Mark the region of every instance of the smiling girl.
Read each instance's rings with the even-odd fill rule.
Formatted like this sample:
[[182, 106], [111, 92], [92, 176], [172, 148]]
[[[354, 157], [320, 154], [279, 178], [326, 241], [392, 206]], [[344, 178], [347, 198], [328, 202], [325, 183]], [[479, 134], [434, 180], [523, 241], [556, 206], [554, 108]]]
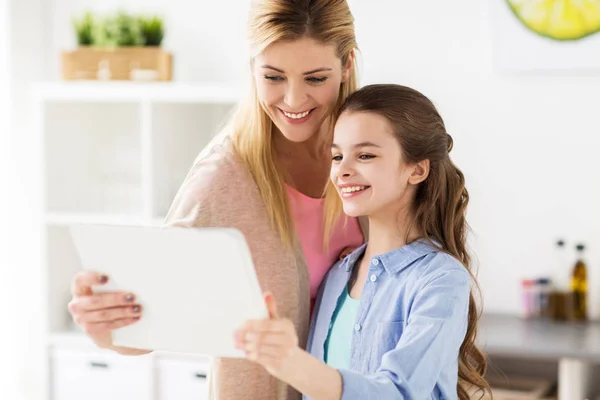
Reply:
[[[245, 351], [248, 358], [261, 364], [272, 374], [313, 399], [353, 400], [376, 399], [468, 399], [472, 389], [490, 390], [483, 376], [486, 366], [485, 358], [475, 345], [477, 312], [471, 289], [474, 279], [470, 271], [470, 258], [466, 246], [467, 225], [465, 214], [469, 197], [463, 175], [449, 157], [453, 142], [435, 106], [421, 93], [400, 85], [370, 85], [352, 94], [343, 105], [334, 132], [329, 199], [338, 211], [340, 201], [346, 216], [369, 216], [369, 241], [331, 268], [321, 287], [312, 321], [307, 353], [300, 348], [293, 324], [279, 316], [273, 295], [267, 293], [266, 300], [272, 318], [268, 320], [248, 321], [236, 335], [237, 346]], [[339, 211], [330, 220], [338, 219]]]

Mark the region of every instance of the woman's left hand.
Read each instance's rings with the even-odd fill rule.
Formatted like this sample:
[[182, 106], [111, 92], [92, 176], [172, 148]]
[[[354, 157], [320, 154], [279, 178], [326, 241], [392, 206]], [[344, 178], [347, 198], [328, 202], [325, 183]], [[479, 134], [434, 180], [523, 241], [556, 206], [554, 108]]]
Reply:
[[298, 339], [295, 327], [291, 320], [280, 318], [278, 314], [275, 300], [272, 294], [268, 293], [265, 296], [265, 300], [270, 317], [270, 319], [247, 321], [235, 334], [236, 347], [244, 351], [247, 358], [260, 364], [267, 369], [268, 372], [277, 377], [285, 373], [286, 368], [290, 365], [290, 360], [299, 352]]

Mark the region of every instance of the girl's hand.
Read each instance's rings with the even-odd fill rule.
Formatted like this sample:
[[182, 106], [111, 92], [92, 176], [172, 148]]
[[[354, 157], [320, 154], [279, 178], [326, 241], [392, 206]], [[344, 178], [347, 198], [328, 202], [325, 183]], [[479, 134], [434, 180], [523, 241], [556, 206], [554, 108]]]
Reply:
[[298, 341], [296, 330], [292, 322], [288, 319], [283, 319], [279, 317], [276, 304], [272, 294], [268, 293], [265, 296], [265, 301], [270, 315], [270, 319], [260, 320], [251, 320], [245, 323], [235, 334], [236, 346], [239, 349], [244, 350], [247, 358], [260, 364], [270, 373], [274, 376], [278, 377], [285, 373], [286, 369], [291, 365], [290, 361], [299, 352]]

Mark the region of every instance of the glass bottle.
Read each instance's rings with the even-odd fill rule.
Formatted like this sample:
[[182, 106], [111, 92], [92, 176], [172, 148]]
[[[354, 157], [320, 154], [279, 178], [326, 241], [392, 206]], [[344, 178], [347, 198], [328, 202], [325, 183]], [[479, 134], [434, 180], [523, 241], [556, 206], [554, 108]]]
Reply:
[[576, 245], [577, 255], [577, 260], [573, 267], [571, 279], [571, 289], [574, 298], [573, 305], [574, 308], [573, 313], [573, 318], [576, 320], [586, 320], [588, 316], [587, 307], [587, 292], [588, 288], [587, 277], [587, 267], [585, 263], [583, 253], [585, 249], [585, 245], [580, 243]]

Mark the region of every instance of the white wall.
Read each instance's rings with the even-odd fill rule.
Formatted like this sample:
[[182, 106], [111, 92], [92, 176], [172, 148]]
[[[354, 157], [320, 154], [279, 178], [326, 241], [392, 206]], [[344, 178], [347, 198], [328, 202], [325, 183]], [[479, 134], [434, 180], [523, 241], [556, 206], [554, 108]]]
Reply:
[[[396, 82], [415, 87], [431, 97], [438, 105], [455, 140], [454, 159], [466, 174], [472, 197], [469, 217], [474, 233], [473, 247], [480, 262], [479, 276], [488, 311], [518, 313], [520, 308], [519, 282], [522, 277], [545, 273], [554, 265], [553, 243], [556, 236], [564, 236], [570, 241], [583, 240], [592, 249], [588, 252], [592, 314], [598, 318], [600, 309], [600, 276], [597, 272], [600, 261], [600, 169], [595, 159], [600, 140], [598, 113], [600, 86], [600, 70], [580, 76], [576, 74], [512, 76], [495, 71], [493, 64], [492, 14], [489, 2], [480, 0], [445, 1], [349, 0], [356, 19], [358, 40], [363, 54], [363, 83], [380, 82]], [[108, 1], [98, 7], [93, 0], [53, 0], [50, 30], [51, 55], [75, 45], [69, 18], [92, 6], [96, 10], [107, 10], [120, 5], [133, 10], [165, 11], [169, 30], [165, 46], [175, 53], [176, 78], [182, 80], [209, 80], [242, 82], [247, 64], [243, 39], [247, 1], [194, 2], [171, 0], [166, 7], [160, 0]], [[58, 76], [59, 67], [56, 56], [50, 66], [51, 76]]]
[[9, 97], [10, 104], [4, 109], [11, 117], [11, 127], [5, 131], [7, 143], [8, 166], [6, 171], [9, 184], [0, 191], [8, 205], [2, 219], [11, 230], [8, 241], [8, 248], [7, 276], [3, 276], [2, 283], [10, 286], [4, 294], [10, 297], [2, 304], [9, 309], [3, 315], [3, 330], [9, 327], [12, 340], [6, 344], [16, 356], [1, 360], [9, 365], [11, 385], [17, 393], [10, 398], [17, 400], [41, 399], [43, 395], [46, 362], [43, 357], [44, 353], [42, 303], [44, 299], [40, 279], [41, 255], [39, 251], [41, 219], [39, 173], [41, 169], [39, 139], [31, 132], [30, 99], [30, 89], [33, 82], [44, 80], [48, 77], [46, 53], [46, 27], [43, 16], [46, 0], [3, 0], [9, 5], [6, 23], [1, 25], [1, 29], [8, 32], [7, 45], [2, 47], [8, 56], [8, 66], [10, 70], [10, 92], [1, 91], [0, 96]]
[[[582, 240], [590, 246], [591, 313], [597, 318], [600, 307], [600, 277], [597, 271], [600, 260], [600, 167], [597, 163], [597, 149], [600, 144], [597, 94], [600, 89], [600, 67], [596, 74], [527, 76], [500, 74], [493, 68], [493, 45], [490, 2], [475, 0], [456, 2], [399, 2], [378, 0], [369, 4], [357, 0], [352, 3], [357, 20], [359, 44], [363, 48], [366, 81], [390, 81], [413, 86], [429, 95], [439, 106], [455, 142], [454, 158], [466, 173], [471, 194], [470, 221], [475, 234], [474, 247], [480, 261], [479, 276], [488, 311], [519, 312], [518, 284], [521, 277], [543, 273], [554, 266], [553, 240], [563, 234], [569, 241]], [[385, 5], [389, 11], [383, 12], [374, 3]]]
[[11, 247], [9, 243], [10, 229], [14, 225], [15, 221], [10, 210], [12, 203], [11, 198], [7, 194], [6, 188], [12, 187], [13, 181], [10, 174], [11, 169], [10, 154], [10, 94], [9, 86], [10, 78], [10, 70], [9, 66], [10, 44], [8, 24], [9, 16], [9, 5], [7, 0], [0, 0], [0, 89], [0, 140], [0, 200], [0, 221], [4, 221], [0, 226], [0, 277], [0, 314], [3, 320], [10, 323], [0, 330], [0, 351], [3, 355], [0, 359], [0, 398], [7, 399], [17, 399], [16, 395], [17, 391], [16, 381], [17, 375], [14, 370], [14, 361], [17, 357], [13, 347], [17, 334], [11, 323], [16, 320], [17, 309], [13, 306], [16, 292], [13, 288], [15, 275], [12, 271], [10, 263], [12, 258]]

